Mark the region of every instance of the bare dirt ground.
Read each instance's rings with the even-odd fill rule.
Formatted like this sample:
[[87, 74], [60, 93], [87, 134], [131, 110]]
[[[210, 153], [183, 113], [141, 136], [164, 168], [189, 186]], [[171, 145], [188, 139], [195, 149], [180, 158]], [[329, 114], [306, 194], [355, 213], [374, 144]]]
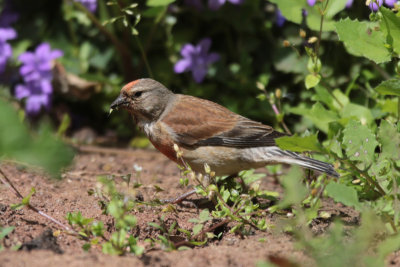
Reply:
[[[150, 249], [142, 257], [130, 256], [112, 256], [101, 254], [101, 247], [93, 247], [88, 253], [82, 250], [83, 241], [62, 231], [56, 238], [51, 233], [61, 228], [26, 208], [19, 210], [11, 210], [10, 204], [19, 203], [18, 199], [8, 187], [0, 184], [0, 226], [15, 226], [15, 230], [2, 241], [6, 249], [0, 253], [0, 266], [122, 266], [126, 265], [135, 266], [252, 266], [271, 257], [278, 257], [289, 260], [299, 266], [314, 265], [305, 252], [294, 249], [294, 238], [287, 234], [274, 234], [270, 232], [255, 232], [249, 236], [240, 236], [228, 233], [229, 225], [224, 230], [222, 239], [209, 242], [205, 246], [183, 251], [166, 252], [161, 249]], [[171, 198], [183, 193], [187, 190], [179, 186], [179, 170], [175, 164], [156, 151], [148, 150], [115, 150], [103, 149], [99, 152], [95, 147], [89, 152], [81, 153], [76, 156], [73, 166], [63, 173], [63, 180], [52, 180], [40, 173], [9, 163], [3, 164], [2, 169], [25, 197], [30, 191], [31, 187], [36, 187], [37, 193], [31, 198], [31, 204], [66, 224], [65, 216], [69, 212], [81, 211], [84, 216], [107, 222], [108, 218], [102, 212], [95, 197], [88, 194], [88, 190], [95, 188], [97, 183], [97, 176], [105, 174], [115, 174], [116, 176], [134, 173], [133, 165], [137, 164], [143, 168], [140, 178], [142, 185], [139, 190], [145, 201], [156, 197], [162, 199]], [[181, 228], [190, 229], [194, 226], [188, 219], [197, 218], [200, 211], [194, 207], [183, 205], [176, 205], [176, 211], [163, 212], [163, 206], [147, 207], [134, 214], [138, 220], [138, 236], [142, 243], [147, 238], [156, 237], [157, 233], [147, 222], [157, 222], [162, 214], [167, 222], [176, 221]], [[357, 212], [328, 200], [324, 200], [324, 210], [356, 224], [359, 220]], [[27, 251], [26, 248], [33, 239], [39, 236], [49, 228], [46, 238], [49, 247], [45, 249]], [[312, 224], [313, 231], [317, 234], [323, 233], [329, 226], [329, 221], [317, 220]], [[265, 178], [262, 183], [263, 188], [275, 191], [283, 191], [272, 178]], [[16, 244], [24, 244], [25, 250], [13, 251], [8, 248]], [[394, 254], [387, 263], [395, 265], [399, 262]], [[268, 223], [273, 224], [279, 215], [269, 215]], [[156, 193], [154, 185], [161, 187], [164, 191]], [[201, 196], [192, 196], [193, 200]]]

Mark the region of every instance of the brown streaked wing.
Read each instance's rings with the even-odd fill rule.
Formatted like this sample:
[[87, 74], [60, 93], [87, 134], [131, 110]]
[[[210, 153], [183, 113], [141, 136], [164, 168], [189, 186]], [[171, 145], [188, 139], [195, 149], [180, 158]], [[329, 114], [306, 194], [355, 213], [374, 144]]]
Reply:
[[186, 95], [178, 95], [178, 100], [175, 105], [169, 110], [168, 115], [162, 118], [162, 122], [175, 131], [177, 137], [176, 141], [178, 145], [191, 146], [196, 144], [200, 140], [204, 140], [223, 133], [232, 129], [240, 116], [234, 113], [222, 106], [210, 101]]
[[[275, 138], [287, 135], [276, 131], [272, 127], [253, 121], [234, 113], [227, 109], [215, 103], [210, 101], [189, 96], [181, 95], [178, 103], [162, 121], [175, 130], [178, 145], [189, 146], [222, 146], [244, 148], [248, 147], [271, 146], [275, 145]], [[181, 114], [183, 110], [186, 114]]]

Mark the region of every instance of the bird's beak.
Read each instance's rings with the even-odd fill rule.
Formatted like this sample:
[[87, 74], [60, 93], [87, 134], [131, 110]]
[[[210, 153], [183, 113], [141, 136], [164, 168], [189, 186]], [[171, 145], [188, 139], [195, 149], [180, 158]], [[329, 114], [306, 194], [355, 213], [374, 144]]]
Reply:
[[122, 106], [123, 107], [127, 107], [129, 104], [129, 99], [128, 99], [124, 96], [123, 95], [119, 95], [111, 105], [111, 107], [110, 105], [111, 110], [117, 109]]

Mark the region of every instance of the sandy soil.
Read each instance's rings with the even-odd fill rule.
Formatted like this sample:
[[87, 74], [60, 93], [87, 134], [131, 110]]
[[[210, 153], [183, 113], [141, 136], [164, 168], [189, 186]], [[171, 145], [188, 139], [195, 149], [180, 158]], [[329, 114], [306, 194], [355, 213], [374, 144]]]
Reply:
[[[211, 241], [204, 246], [182, 251], [167, 252], [157, 248], [146, 251], [143, 257], [129, 256], [116, 256], [102, 255], [100, 247], [93, 247], [88, 253], [81, 250], [84, 241], [63, 232], [55, 238], [51, 233], [61, 228], [28, 209], [14, 210], [10, 209], [10, 204], [19, 203], [18, 199], [8, 187], [0, 184], [0, 226], [15, 226], [15, 230], [2, 242], [7, 249], [0, 253], [0, 266], [121, 266], [125, 265], [138, 266], [252, 266], [271, 257], [280, 262], [279, 266], [297, 266], [283, 260], [288, 260], [298, 266], [311, 266], [312, 262], [304, 251], [295, 250], [293, 236], [260, 231], [248, 236], [240, 236], [227, 233], [229, 225], [222, 229], [224, 233], [221, 240]], [[179, 168], [155, 150], [132, 150], [102, 149], [92, 148], [90, 152], [80, 153], [76, 156], [73, 166], [63, 173], [63, 180], [52, 180], [40, 173], [12, 164], [3, 164], [2, 169], [13, 182], [23, 195], [27, 195], [33, 186], [37, 191], [31, 201], [34, 206], [67, 224], [65, 217], [68, 212], [81, 211], [84, 216], [107, 222], [111, 219], [102, 214], [97, 198], [88, 194], [88, 190], [96, 188], [97, 176], [105, 174], [113, 174], [117, 176], [134, 173], [133, 165], [137, 164], [143, 168], [140, 178], [142, 185], [139, 191], [144, 200], [172, 198], [188, 190], [179, 186]], [[148, 222], [156, 222], [164, 214], [166, 223], [176, 221], [181, 228], [189, 229], [193, 226], [189, 219], [198, 217], [200, 210], [189, 205], [176, 205], [176, 212], [162, 212], [163, 207], [145, 207], [134, 215], [138, 218], [138, 235], [141, 242], [158, 234], [154, 228], [148, 226]], [[357, 224], [359, 218], [356, 212], [326, 199], [323, 209]], [[329, 225], [329, 221], [317, 220], [311, 225], [316, 234], [323, 233]], [[262, 187], [271, 190], [282, 191], [278, 183], [271, 178], [265, 178], [262, 183]], [[42, 249], [27, 250], [35, 246], [31, 241], [41, 235], [42, 239], [38, 242], [48, 244]], [[8, 248], [16, 244], [23, 244], [23, 250], [13, 251]], [[269, 223], [273, 224], [279, 215], [272, 215], [267, 218]], [[395, 265], [399, 262], [394, 254], [388, 263]], [[164, 191], [157, 193], [154, 185], [161, 187]], [[202, 197], [194, 195], [191, 199], [199, 199]], [[118, 177], [117, 182], [123, 182]]]

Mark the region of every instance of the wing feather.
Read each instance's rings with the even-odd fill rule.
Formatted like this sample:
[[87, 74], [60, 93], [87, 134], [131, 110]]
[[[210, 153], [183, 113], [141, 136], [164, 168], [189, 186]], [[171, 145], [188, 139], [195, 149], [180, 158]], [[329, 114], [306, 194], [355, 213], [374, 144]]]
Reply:
[[[179, 145], [187, 147], [210, 146], [221, 146], [242, 148], [264, 146], [275, 146], [275, 138], [287, 135], [276, 131], [271, 127], [241, 116], [213, 102], [206, 100], [180, 94], [178, 100], [162, 121], [175, 132], [175, 142]], [[185, 114], [182, 114], [181, 110], [185, 110]]]

